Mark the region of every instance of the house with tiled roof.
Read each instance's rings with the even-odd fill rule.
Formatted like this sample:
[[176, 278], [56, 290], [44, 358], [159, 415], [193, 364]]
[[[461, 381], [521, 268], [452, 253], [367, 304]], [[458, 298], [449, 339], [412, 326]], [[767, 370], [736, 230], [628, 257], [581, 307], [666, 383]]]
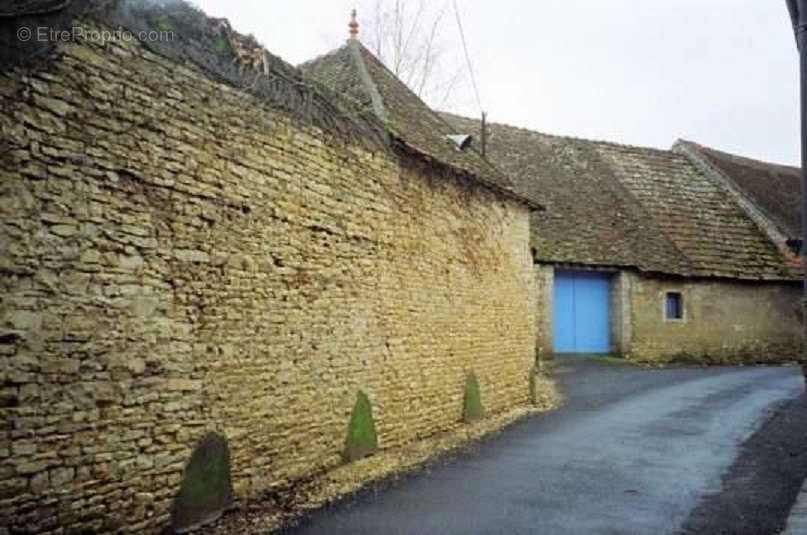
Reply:
[[[752, 161], [679, 142], [675, 150], [662, 150], [550, 135], [502, 124], [487, 125], [486, 154], [527, 195], [540, 195], [547, 210], [532, 214], [532, 245], [538, 281], [539, 351], [544, 355], [571, 353], [615, 353], [640, 361], [687, 359], [711, 362], [791, 360], [797, 356], [801, 338], [800, 267], [794, 253], [783, 245], [799, 239], [795, 169], [779, 166], [763, 167]], [[448, 114], [442, 116], [459, 131], [481, 135], [479, 121]], [[695, 151], [710, 163], [698, 164], [690, 153]], [[778, 185], [773, 193], [766, 185]], [[737, 198], [741, 192], [747, 207]], [[753, 218], [752, 209], [761, 215]]]

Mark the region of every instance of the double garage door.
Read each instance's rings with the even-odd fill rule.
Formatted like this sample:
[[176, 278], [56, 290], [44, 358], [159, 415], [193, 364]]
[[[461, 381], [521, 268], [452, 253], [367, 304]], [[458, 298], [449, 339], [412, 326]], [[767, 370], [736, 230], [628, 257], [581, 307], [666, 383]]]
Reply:
[[576, 271], [564, 271], [556, 270], [554, 277], [553, 310], [553, 352], [558, 353], [610, 353], [610, 339], [609, 302], [610, 276], [597, 273]]

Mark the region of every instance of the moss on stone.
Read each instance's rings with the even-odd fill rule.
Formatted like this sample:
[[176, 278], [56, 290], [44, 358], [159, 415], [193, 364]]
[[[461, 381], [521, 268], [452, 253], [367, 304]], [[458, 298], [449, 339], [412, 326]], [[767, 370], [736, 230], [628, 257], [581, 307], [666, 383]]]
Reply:
[[165, 16], [162, 16], [157, 19], [156, 26], [158, 30], [165, 31], [171, 31], [175, 30], [175, 26], [169, 17]]
[[371, 405], [368, 398], [364, 392], [359, 391], [353, 408], [348, 426], [343, 457], [346, 462], [350, 462], [365, 457], [374, 453], [378, 450], [378, 440], [373, 418]]
[[483, 417], [484, 411], [481, 403], [481, 399], [479, 387], [477, 379], [473, 371], [467, 373], [466, 379], [464, 396], [463, 417], [464, 422], [469, 423], [477, 420]]
[[214, 520], [232, 504], [233, 494], [230, 472], [230, 456], [226, 440], [222, 435], [210, 432], [202, 438], [195, 449], [185, 469], [179, 492], [174, 501], [171, 520], [174, 532], [183, 533]]
[[224, 54], [230, 51], [230, 45], [226, 39], [220, 35], [215, 37], [214, 45], [215, 49], [218, 54]]

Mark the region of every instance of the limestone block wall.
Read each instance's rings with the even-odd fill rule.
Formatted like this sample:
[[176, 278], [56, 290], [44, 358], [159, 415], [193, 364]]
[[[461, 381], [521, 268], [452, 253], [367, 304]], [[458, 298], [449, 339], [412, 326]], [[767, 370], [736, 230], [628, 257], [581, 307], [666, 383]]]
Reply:
[[546, 264], [535, 264], [534, 268], [536, 283], [536, 297], [537, 305], [536, 309], [537, 331], [536, 352], [541, 360], [551, 360], [554, 358], [553, 351], [553, 310], [554, 306], [553, 302], [554, 286], [554, 266]]
[[0, 525], [25, 531], [61, 533], [61, 525], [89, 532], [136, 532], [163, 529], [193, 444], [207, 431], [218, 431], [229, 440], [236, 497], [255, 496], [339, 463], [346, 425], [358, 389], [365, 390], [372, 404], [382, 449], [460, 425], [465, 371], [475, 370], [485, 409], [494, 412], [526, 402], [535, 346], [536, 308], [526, 206], [380, 150], [372, 151], [285, 116], [240, 91], [212, 81], [188, 65], [177, 65], [147, 51], [134, 41], [64, 43], [56, 58], [24, 71], [0, 74], [0, 360]]
[[[801, 334], [800, 285], [791, 283], [764, 283], [715, 280], [693, 280], [654, 277], [630, 273], [631, 339], [629, 354], [631, 359], [643, 361], [690, 360], [705, 362], [743, 362], [747, 363], [785, 361], [797, 359], [800, 353]], [[664, 315], [664, 298], [667, 291], [681, 292], [685, 314], [682, 320], [665, 320]]]
[[614, 355], [624, 357], [630, 354], [632, 335], [631, 308], [630, 288], [631, 272], [620, 270], [612, 275], [610, 287], [610, 296], [611, 350]]
[[[656, 361], [687, 360], [706, 363], [739, 362], [745, 363], [789, 361], [799, 359], [801, 343], [801, 286], [797, 283], [775, 282], [745, 282], [726, 280], [689, 279], [639, 273], [631, 270], [620, 270], [611, 277], [610, 309], [612, 352], [634, 361]], [[552, 302], [554, 265], [535, 264], [534, 276], [536, 283], [538, 333], [536, 345], [538, 353], [545, 359], [552, 359]], [[665, 295], [669, 291], [681, 292], [685, 310], [683, 320], [668, 320], [664, 318]]]

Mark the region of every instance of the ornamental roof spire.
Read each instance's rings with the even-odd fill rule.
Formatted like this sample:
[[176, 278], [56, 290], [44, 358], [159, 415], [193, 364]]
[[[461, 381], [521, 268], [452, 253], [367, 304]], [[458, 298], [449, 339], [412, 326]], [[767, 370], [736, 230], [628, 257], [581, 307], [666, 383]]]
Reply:
[[348, 23], [350, 40], [355, 40], [358, 38], [359, 24], [357, 21], [357, 12], [355, 8], [351, 12], [351, 19], [349, 25]]

